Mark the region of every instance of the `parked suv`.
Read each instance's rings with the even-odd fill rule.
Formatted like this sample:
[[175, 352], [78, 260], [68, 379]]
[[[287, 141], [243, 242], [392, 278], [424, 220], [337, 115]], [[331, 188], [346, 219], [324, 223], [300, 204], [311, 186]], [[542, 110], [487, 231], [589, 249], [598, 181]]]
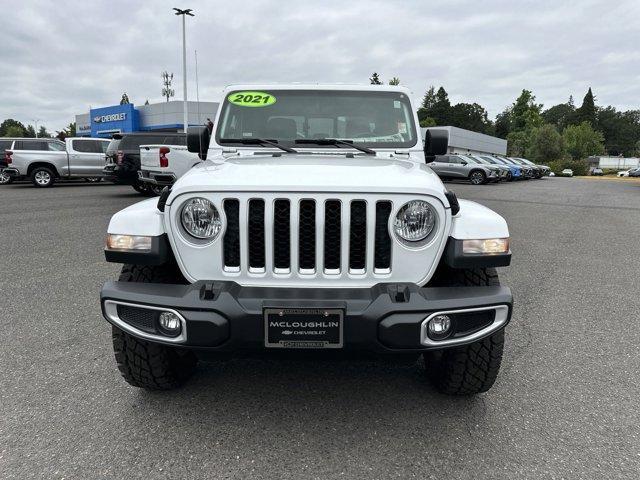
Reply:
[[173, 132], [134, 132], [136, 133], [114, 134], [106, 152], [106, 163], [103, 171], [109, 181], [120, 184], [132, 185], [137, 192], [146, 195], [153, 194], [156, 189], [153, 185], [141, 181], [138, 173], [141, 169], [140, 152], [141, 145], [153, 144], [174, 145], [185, 145], [185, 134]]
[[[319, 351], [377, 352], [384, 355], [423, 356], [428, 378], [442, 393], [466, 395], [487, 391], [497, 378], [503, 352], [504, 330], [512, 315], [512, 293], [500, 284], [496, 268], [510, 264], [509, 232], [505, 219], [481, 204], [456, 198], [426, 164], [447, 151], [448, 131], [428, 130], [423, 147], [411, 93], [404, 87], [383, 85], [313, 85], [233, 86], [224, 91], [212, 140], [206, 127], [190, 127], [187, 139], [189, 152], [208, 154], [206, 160], [190, 169], [157, 199], [146, 199], [115, 214], [109, 223], [105, 253], [107, 261], [124, 264], [118, 281], [105, 283], [100, 294], [102, 313], [111, 326], [116, 363], [124, 379], [135, 387], [170, 390], [191, 377], [199, 358], [211, 358], [211, 352]], [[493, 171], [481, 167], [484, 176]]]
[[522, 178], [522, 167], [517, 165], [510, 164], [492, 156], [488, 155], [471, 155], [475, 158], [481, 160], [490, 164], [500, 166], [506, 168], [509, 172], [506, 179], [508, 181], [517, 180]]
[[499, 170], [495, 167], [480, 164], [457, 155], [449, 154], [437, 156], [433, 162], [429, 165], [434, 172], [442, 179], [451, 180], [460, 179], [465, 179], [474, 185], [479, 185], [500, 180]]
[[18, 138], [9, 140], [12, 146], [5, 145], [0, 147], [4, 149], [4, 167], [2, 173], [14, 179], [29, 178], [35, 187], [50, 187], [59, 179], [83, 178], [92, 180], [101, 178], [108, 140], [91, 138], [75, 137], [66, 138], [64, 142], [57, 139]]

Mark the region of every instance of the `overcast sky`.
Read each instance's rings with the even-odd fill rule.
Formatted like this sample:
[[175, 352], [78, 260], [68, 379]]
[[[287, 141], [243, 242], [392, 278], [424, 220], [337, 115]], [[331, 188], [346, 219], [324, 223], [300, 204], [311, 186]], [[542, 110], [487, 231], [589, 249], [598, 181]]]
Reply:
[[176, 99], [182, 99], [181, 35], [180, 19], [172, 14], [171, 7], [192, 8], [197, 16], [187, 20], [189, 98], [195, 100], [194, 49], [198, 52], [200, 100], [215, 101], [226, 84], [246, 82], [329, 82], [366, 83], [374, 70], [386, 81], [395, 75], [420, 98], [429, 85], [445, 86], [452, 102], [477, 102], [487, 108], [492, 118], [514, 100], [523, 88], [531, 89], [545, 107], [566, 101], [571, 93], [579, 105], [588, 87], [592, 87], [598, 104], [625, 109], [640, 109], [640, 0], [597, 1], [411, 1], [376, 0], [308, 1], [301, 0], [217, 1], [187, 0], [143, 2], [106, 0], [72, 1], [3, 0], [0, 45], [0, 119], [15, 118], [26, 124], [40, 118], [51, 132], [63, 127], [90, 108], [117, 104], [125, 91], [134, 104], [162, 101], [160, 74], [164, 69], [174, 73]]

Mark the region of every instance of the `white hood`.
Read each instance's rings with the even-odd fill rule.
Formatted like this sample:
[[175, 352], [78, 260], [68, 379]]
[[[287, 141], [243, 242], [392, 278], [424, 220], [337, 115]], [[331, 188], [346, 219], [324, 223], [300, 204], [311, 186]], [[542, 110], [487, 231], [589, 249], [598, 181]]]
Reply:
[[425, 164], [394, 158], [388, 158], [357, 156], [353, 158], [331, 155], [300, 155], [284, 154], [280, 157], [249, 155], [230, 158], [216, 157], [194, 167], [174, 184], [168, 203], [179, 194], [205, 191], [272, 192], [351, 192], [374, 193], [411, 193], [435, 196], [448, 206], [444, 196], [445, 188], [435, 173]]

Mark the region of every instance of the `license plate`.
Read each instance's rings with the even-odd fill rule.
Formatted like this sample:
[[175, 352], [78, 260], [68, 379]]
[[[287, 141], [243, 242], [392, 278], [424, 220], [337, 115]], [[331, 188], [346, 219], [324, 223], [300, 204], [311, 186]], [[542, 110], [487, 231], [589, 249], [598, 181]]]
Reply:
[[308, 309], [286, 308], [268, 308], [264, 310], [265, 328], [265, 346], [269, 348], [343, 348], [343, 311], [339, 309]]

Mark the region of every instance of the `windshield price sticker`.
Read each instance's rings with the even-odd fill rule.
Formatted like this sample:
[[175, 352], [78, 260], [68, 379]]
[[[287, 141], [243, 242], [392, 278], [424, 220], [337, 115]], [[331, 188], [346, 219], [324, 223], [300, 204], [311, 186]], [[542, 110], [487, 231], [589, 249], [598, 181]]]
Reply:
[[243, 91], [239, 92], [235, 92], [228, 96], [228, 101], [235, 105], [246, 107], [265, 107], [276, 103], [276, 98], [272, 95], [264, 92], [254, 91]]

